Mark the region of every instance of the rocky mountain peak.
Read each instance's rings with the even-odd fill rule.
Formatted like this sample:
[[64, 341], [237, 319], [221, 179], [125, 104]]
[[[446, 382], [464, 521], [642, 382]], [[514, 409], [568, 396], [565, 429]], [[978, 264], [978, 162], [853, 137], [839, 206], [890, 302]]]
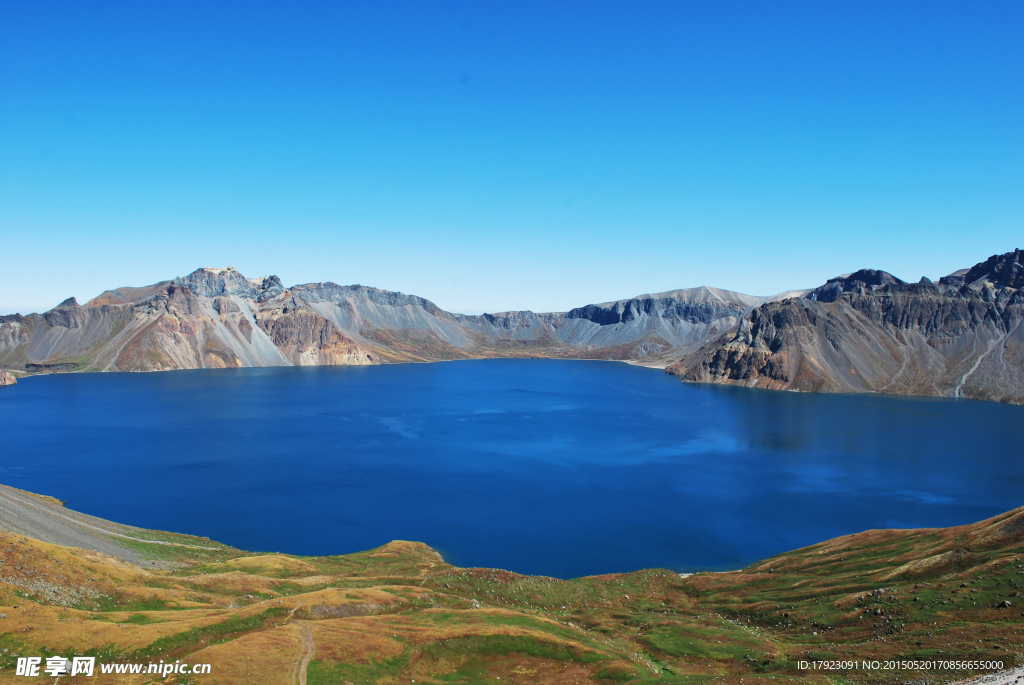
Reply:
[[993, 255], [987, 260], [974, 266], [963, 275], [963, 282], [968, 285], [990, 283], [997, 288], [1010, 288], [1019, 289], [1024, 287], [1024, 250], [1016, 249], [1014, 251], [998, 255]]
[[232, 267], [223, 268], [201, 268], [184, 277], [175, 278], [173, 283], [180, 287], [187, 287], [198, 296], [210, 298], [232, 295], [251, 300], [264, 301], [276, 297], [285, 291], [280, 278], [274, 275], [268, 277], [248, 279], [236, 269]]
[[257, 298], [257, 293], [250, 281], [232, 267], [225, 268], [201, 268], [184, 277], [180, 277], [174, 280], [175, 285], [187, 287], [194, 293], [202, 297], [210, 298], [222, 295], [235, 295], [249, 299]]
[[84, 309], [77, 301], [76, 297], [70, 297], [63, 301], [58, 306], [42, 315], [49, 326], [73, 329], [83, 327], [88, 319]]
[[964, 285], [966, 275], [969, 271], [969, 269], [960, 269], [944, 277], [940, 277], [939, 282], [940, 284], [958, 288]]
[[259, 294], [256, 299], [261, 302], [271, 299], [280, 295], [285, 289], [280, 278], [276, 275], [272, 275], [261, 279], [253, 279], [250, 283], [258, 281], [256, 287], [259, 291]]
[[809, 299], [824, 302], [833, 302], [843, 293], [872, 291], [892, 285], [901, 285], [905, 283], [888, 272], [871, 269], [862, 269], [853, 273], [828, 280], [825, 285], [815, 289], [805, 296]]

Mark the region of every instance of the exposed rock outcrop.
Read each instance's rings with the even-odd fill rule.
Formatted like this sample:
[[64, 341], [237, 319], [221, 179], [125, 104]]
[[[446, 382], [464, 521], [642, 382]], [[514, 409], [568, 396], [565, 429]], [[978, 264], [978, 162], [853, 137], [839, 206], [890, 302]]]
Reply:
[[195, 295], [206, 298], [212, 298], [223, 295], [233, 295], [248, 299], [256, 299], [259, 294], [254, 284], [232, 267], [221, 269], [214, 269], [206, 268], [197, 270], [187, 276], [178, 278], [173, 281], [175, 285], [187, 288]]
[[17, 383], [17, 378], [11, 373], [7, 371], [0, 370], [0, 386], [4, 386], [13, 385]]
[[872, 392], [958, 396], [1024, 403], [1024, 296], [1020, 289], [1024, 276], [1020, 249], [946, 276], [937, 285], [926, 279], [911, 285], [883, 271], [865, 270], [830, 280], [805, 296], [764, 304], [754, 309], [741, 322], [737, 330], [721, 336], [689, 354], [667, 370], [687, 381], [725, 383], [780, 389], [835, 392]]
[[342, 333], [334, 323], [306, 306], [304, 302], [290, 296], [276, 308], [262, 311], [257, 325], [265, 332], [276, 347], [294, 364], [302, 366], [321, 365], [362, 365], [374, 363], [373, 357]]
[[44, 319], [49, 326], [73, 329], [82, 328], [88, 317], [83, 307], [79, 305], [75, 297], [70, 297], [56, 307], [43, 315]]
[[721, 318], [742, 316], [749, 308], [740, 302], [723, 302], [719, 303], [702, 301], [694, 302], [680, 301], [670, 297], [647, 296], [613, 303], [609, 306], [591, 305], [570, 310], [566, 316], [567, 319], [584, 319], [605, 326], [634, 321], [644, 316], [654, 316], [674, 322], [686, 322], [694, 324], [708, 324]]

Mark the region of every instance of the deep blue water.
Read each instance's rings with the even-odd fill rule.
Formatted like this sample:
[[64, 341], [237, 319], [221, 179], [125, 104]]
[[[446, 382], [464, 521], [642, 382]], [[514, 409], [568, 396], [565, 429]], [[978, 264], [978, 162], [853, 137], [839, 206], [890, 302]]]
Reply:
[[565, 577], [659, 566], [682, 570], [735, 568], [776, 553], [868, 528], [940, 526], [973, 522], [1024, 504], [1024, 407], [961, 400], [802, 394], [683, 384], [661, 372], [617, 363], [537, 360], [493, 360], [413, 365], [65, 375], [30, 378], [0, 392], [0, 482], [65, 499], [71, 508], [127, 524], [203, 535], [244, 549], [313, 555], [359, 551], [396, 539], [425, 541], [454, 563]]

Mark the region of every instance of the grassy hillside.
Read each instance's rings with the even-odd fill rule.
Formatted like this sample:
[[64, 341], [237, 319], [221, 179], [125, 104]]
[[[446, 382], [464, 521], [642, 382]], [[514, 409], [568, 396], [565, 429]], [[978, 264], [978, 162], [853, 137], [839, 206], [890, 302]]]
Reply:
[[[211, 675], [167, 678], [164, 682], [229, 683], [609, 683], [769, 683], [774, 681], [863, 682], [953, 681], [977, 673], [964, 670], [818, 672], [799, 669], [799, 661], [834, 659], [997, 659], [1009, 666], [1022, 664], [1023, 601], [1018, 586], [1024, 579], [1024, 508], [978, 524], [950, 529], [864, 532], [781, 555], [734, 573], [701, 573], [686, 577], [659, 569], [562, 581], [495, 570], [455, 568], [424, 544], [398, 541], [364, 553], [314, 558], [248, 553], [197, 538], [154, 532], [147, 539], [175, 545], [131, 541], [141, 555], [162, 561], [160, 570], [148, 570], [101, 553], [52, 545], [8, 532], [0, 533], [0, 682], [31, 682], [14, 674], [15, 656], [96, 655], [103, 661], [184, 661], [213, 664]], [[155, 676], [62, 677], [61, 682], [159, 682]]]

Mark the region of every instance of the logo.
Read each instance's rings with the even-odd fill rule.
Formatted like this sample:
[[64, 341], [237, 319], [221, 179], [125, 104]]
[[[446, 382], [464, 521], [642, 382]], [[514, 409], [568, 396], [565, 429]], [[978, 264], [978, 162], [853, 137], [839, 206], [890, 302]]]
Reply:
[[82, 675], [87, 676], [93, 676], [95, 665], [95, 657], [74, 657], [70, 659], [59, 656], [47, 657], [45, 667], [42, 666], [42, 657], [18, 657], [15, 675], [20, 676], [39, 677], [41, 668], [46, 675], [54, 677]]

